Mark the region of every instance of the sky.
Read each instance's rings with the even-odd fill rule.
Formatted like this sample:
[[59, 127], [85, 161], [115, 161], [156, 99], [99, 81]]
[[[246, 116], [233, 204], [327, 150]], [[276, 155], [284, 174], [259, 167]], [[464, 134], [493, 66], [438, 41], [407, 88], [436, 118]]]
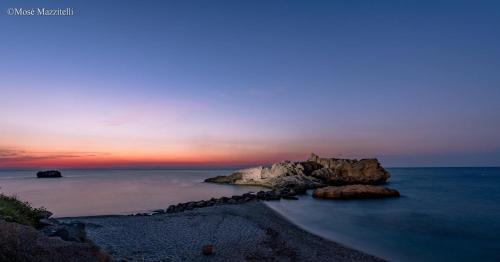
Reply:
[[[193, 1], [76, 1], [7, 1], [0, 2], [0, 149], [0, 168], [100, 168], [123, 167], [206, 167], [259, 165], [287, 159], [296, 160], [306, 159], [311, 152], [330, 157], [353, 158], [378, 158], [384, 166], [500, 166], [500, 2], [496, 1]], [[20, 8], [73, 8], [76, 15], [67, 17], [7, 16], [7, 9]]]

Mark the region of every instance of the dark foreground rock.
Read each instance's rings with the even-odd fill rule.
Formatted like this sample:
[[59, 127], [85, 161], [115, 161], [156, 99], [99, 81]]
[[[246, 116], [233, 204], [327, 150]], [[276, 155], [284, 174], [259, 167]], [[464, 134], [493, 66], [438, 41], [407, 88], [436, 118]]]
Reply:
[[58, 178], [62, 177], [61, 172], [56, 170], [51, 170], [47, 171], [40, 171], [36, 173], [37, 178]]
[[66, 241], [76, 242], [83, 243], [89, 242], [86, 236], [85, 224], [76, 222], [72, 223], [62, 223], [54, 219], [45, 219], [40, 221], [44, 226], [40, 228], [40, 232], [47, 236], [52, 237], [58, 237]]
[[398, 191], [396, 190], [380, 186], [364, 185], [349, 185], [347, 186], [332, 186], [316, 189], [313, 194], [313, 197], [317, 198], [328, 199], [359, 199], [378, 198], [399, 197], [400, 195]]
[[90, 243], [80, 243], [64, 241], [60, 238], [48, 237], [43, 234], [32, 227], [11, 222], [6, 222], [0, 219], [0, 261], [5, 262], [29, 262], [33, 261], [42, 262], [51, 262], [55, 261], [62, 262], [76, 262], [99, 261], [103, 262], [112, 260], [107, 254], [100, 251], [97, 247]]
[[[71, 218], [61, 219], [62, 222], [68, 222], [79, 221], [85, 223], [88, 237], [112, 256], [117, 261], [246, 261], [380, 261], [380, 259], [352, 249], [311, 234], [294, 225], [265, 205], [257, 201], [234, 205], [222, 205], [190, 210], [182, 213], [161, 214], [153, 216], [115, 216]], [[212, 246], [212, 253], [208, 248], [204, 251], [206, 245]]]

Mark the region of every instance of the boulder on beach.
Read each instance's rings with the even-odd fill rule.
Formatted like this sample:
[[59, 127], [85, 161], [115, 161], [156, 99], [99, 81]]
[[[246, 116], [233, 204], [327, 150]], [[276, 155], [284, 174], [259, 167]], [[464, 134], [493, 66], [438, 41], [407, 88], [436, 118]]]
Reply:
[[37, 178], [58, 178], [62, 177], [61, 172], [56, 170], [50, 170], [46, 171], [40, 171], [36, 173]]
[[361, 199], [378, 198], [399, 197], [400, 195], [397, 190], [384, 187], [380, 186], [366, 185], [347, 185], [345, 186], [330, 186], [317, 189], [313, 192], [313, 197], [317, 198], [328, 199]]
[[220, 176], [206, 179], [205, 182], [222, 183], [241, 185], [255, 185], [273, 188], [292, 187], [306, 189], [310, 189], [332, 185], [367, 184], [378, 184], [383, 183], [391, 176], [380, 164], [377, 159], [364, 159], [360, 160], [348, 159], [322, 158], [312, 153], [308, 160], [299, 162], [284, 161], [273, 164], [271, 167], [256, 167], [239, 170], [228, 176]]

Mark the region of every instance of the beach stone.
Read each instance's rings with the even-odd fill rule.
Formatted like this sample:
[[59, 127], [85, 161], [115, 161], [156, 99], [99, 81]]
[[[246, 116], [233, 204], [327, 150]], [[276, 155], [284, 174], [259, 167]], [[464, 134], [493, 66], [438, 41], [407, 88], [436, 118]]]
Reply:
[[153, 213], [154, 214], [162, 214], [166, 213], [166, 211], [162, 209], [156, 209], [158, 210], [154, 210]]
[[199, 208], [200, 207], [205, 207], [207, 204], [207, 202], [202, 200], [203, 201], [199, 201], [195, 203], [195, 207]]
[[284, 196], [283, 199], [290, 200], [299, 200], [297, 197], [293, 196]]
[[266, 195], [265, 191], [261, 191], [257, 192], [257, 196], [256, 194], [257, 199], [261, 199], [261, 200], [265, 199]]
[[349, 185], [345, 186], [330, 186], [322, 188], [316, 189], [313, 193], [313, 197], [317, 198], [328, 199], [359, 199], [378, 198], [399, 197], [400, 195], [397, 190], [384, 187], [380, 186], [366, 185]]
[[202, 248], [202, 254], [208, 256], [212, 255], [213, 253], [213, 246], [211, 245], [204, 245]]
[[59, 224], [55, 229], [53, 233], [48, 236], [56, 236], [66, 241], [79, 242], [84, 243], [86, 240], [85, 224], [78, 222], [72, 222], [74, 223], [64, 224]]

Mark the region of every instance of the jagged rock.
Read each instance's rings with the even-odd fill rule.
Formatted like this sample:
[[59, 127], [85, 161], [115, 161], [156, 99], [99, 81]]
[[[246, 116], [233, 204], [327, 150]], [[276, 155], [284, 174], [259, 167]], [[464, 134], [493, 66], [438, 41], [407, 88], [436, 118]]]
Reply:
[[175, 205], [171, 205], [167, 208], [166, 212], [169, 213], [174, 213], [176, 208], [176, 206]]
[[346, 159], [324, 158], [319, 158], [316, 154], [311, 154], [309, 161], [321, 164], [323, 168], [312, 171], [311, 176], [318, 178], [324, 181], [329, 185], [365, 184], [379, 184], [384, 182], [391, 176], [380, 164], [377, 159], [370, 159], [354, 160]]
[[313, 194], [313, 197], [317, 198], [330, 199], [359, 199], [376, 198], [399, 197], [400, 195], [398, 191], [396, 190], [380, 186], [366, 185], [349, 185], [345, 186], [330, 186], [322, 188], [316, 189]]
[[303, 173], [308, 176], [310, 176], [311, 175], [313, 171], [323, 168], [323, 166], [317, 162], [311, 161], [308, 160], [308, 161], [299, 162], [300, 166], [301, 164], [303, 168]]
[[61, 172], [56, 170], [51, 170], [47, 171], [40, 171], [36, 173], [37, 178], [58, 178], [62, 177]]

